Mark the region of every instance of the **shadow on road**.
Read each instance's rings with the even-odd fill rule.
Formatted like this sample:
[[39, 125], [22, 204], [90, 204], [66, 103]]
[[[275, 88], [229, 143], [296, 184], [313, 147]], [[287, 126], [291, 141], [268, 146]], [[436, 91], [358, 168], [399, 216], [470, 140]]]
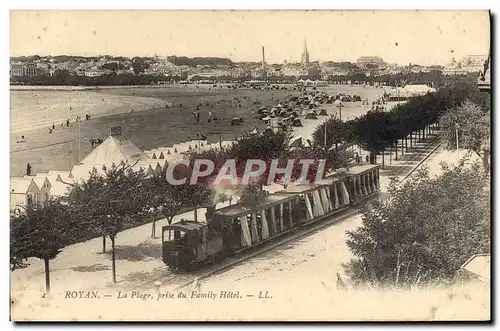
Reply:
[[164, 267], [160, 267], [156, 268], [151, 271], [140, 271], [131, 273], [126, 275], [120, 282], [120, 283], [124, 282], [125, 283], [144, 283], [149, 281], [153, 279], [158, 279], [163, 277], [169, 274], [167, 267], [166, 266]]
[[70, 270], [78, 272], [94, 272], [110, 270], [110, 268], [111, 267], [100, 264], [93, 264], [95, 265], [85, 266], [79, 266], [70, 268]]
[[[133, 246], [131, 245], [119, 245], [115, 246], [115, 259], [119, 260], [134, 261], [132, 262], [142, 261], [150, 259], [161, 259], [162, 255], [162, 245], [160, 244], [141, 243], [141, 244]], [[106, 254], [107, 258], [111, 259], [111, 250], [109, 250], [105, 253], [101, 252], [97, 254]]]

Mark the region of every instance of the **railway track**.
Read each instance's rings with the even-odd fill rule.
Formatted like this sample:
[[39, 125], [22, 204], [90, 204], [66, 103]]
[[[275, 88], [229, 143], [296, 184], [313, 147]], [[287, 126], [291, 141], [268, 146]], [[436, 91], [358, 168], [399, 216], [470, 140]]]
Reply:
[[[160, 281], [163, 285], [170, 284], [176, 287], [172, 290], [178, 291], [191, 285], [195, 282], [226, 271], [256, 256], [294, 241], [296, 241], [312, 235], [332, 225], [359, 214], [359, 209], [355, 208], [342, 211], [330, 218], [295, 229], [287, 236], [279, 240], [274, 241], [264, 246], [242, 254], [238, 257], [234, 257], [226, 258], [223, 263], [207, 267], [194, 273], [186, 274], [172, 274], [153, 279], [135, 286], [131, 286], [130, 290], [150, 290], [156, 282]], [[414, 153], [410, 159], [405, 162], [412, 162], [420, 159], [416, 165], [409, 164], [393, 175], [400, 176], [400, 172], [407, 172], [401, 181], [402, 182], [411, 176], [412, 173], [422, 166], [422, 164], [438, 150], [441, 145], [440, 141], [440, 132], [434, 138], [424, 145], [421, 151]]]

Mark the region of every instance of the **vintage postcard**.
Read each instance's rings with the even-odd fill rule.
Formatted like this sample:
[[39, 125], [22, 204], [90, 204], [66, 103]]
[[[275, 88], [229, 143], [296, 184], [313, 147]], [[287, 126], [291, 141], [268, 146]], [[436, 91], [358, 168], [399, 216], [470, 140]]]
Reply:
[[10, 303], [12, 321], [487, 321], [491, 320], [490, 273], [491, 52], [489, 11], [326, 11], [27, 11], [15, 10], [10, 13]]

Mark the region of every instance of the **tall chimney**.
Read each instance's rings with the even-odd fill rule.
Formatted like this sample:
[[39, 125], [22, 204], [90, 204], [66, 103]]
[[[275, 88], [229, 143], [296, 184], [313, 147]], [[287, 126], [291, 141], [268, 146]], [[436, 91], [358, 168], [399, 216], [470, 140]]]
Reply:
[[265, 58], [265, 53], [264, 46], [262, 46], [262, 62], [263, 78], [266, 79], [267, 77], [266, 69]]
[[265, 50], [263, 45], [262, 48], [262, 69], [265, 70]]

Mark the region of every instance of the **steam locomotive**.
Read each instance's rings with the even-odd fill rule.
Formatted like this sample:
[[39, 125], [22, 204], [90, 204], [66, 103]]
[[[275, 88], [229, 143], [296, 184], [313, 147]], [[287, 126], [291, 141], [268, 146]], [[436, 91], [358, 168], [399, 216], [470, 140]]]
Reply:
[[183, 270], [189, 270], [204, 264], [209, 264], [222, 259], [227, 256], [232, 256], [284, 236], [299, 227], [326, 219], [359, 203], [377, 194], [380, 188], [379, 169], [378, 165], [359, 165], [342, 172], [337, 172], [327, 176], [331, 183], [318, 185], [310, 184], [301, 184], [289, 186], [285, 189], [271, 194], [261, 190], [261, 196], [254, 197], [253, 201], [242, 201], [238, 203], [221, 209], [207, 208], [207, 224], [185, 220], [162, 227], [162, 249], [163, 261], [172, 271]]

